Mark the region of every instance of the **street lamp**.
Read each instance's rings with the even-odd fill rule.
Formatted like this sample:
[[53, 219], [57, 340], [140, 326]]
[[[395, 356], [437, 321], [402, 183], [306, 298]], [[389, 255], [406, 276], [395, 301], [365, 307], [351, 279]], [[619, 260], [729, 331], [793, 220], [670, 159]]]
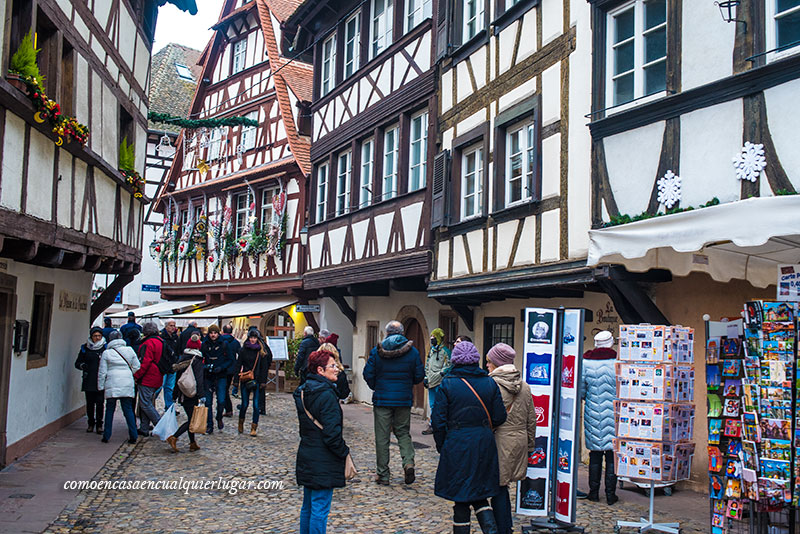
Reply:
[[715, 4], [719, 9], [722, 17], [724, 21], [729, 23], [731, 22], [744, 23], [746, 32], [747, 25], [746, 21], [737, 19], [738, 11], [740, 4], [740, 0], [726, 0], [722, 1], [716, 1]]
[[300, 241], [302, 246], [304, 247], [307, 245], [308, 239], [308, 230], [307, 226], [304, 226], [300, 231]]
[[161, 245], [158, 241], [154, 240], [153, 240], [149, 246], [149, 251], [152, 258], [152, 259], [156, 260], [161, 250], [160, 245]]

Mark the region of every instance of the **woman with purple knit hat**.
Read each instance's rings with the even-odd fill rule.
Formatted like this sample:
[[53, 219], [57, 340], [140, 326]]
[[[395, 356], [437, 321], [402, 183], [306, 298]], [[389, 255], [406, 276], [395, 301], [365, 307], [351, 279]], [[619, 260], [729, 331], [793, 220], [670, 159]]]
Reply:
[[506, 422], [506, 412], [500, 390], [494, 380], [489, 377], [487, 372], [479, 367], [480, 355], [472, 342], [464, 341], [454, 347], [451, 357], [452, 369], [442, 382], [437, 392], [432, 415], [433, 434], [440, 457], [435, 480], [435, 495], [454, 502], [453, 534], [469, 534], [472, 507], [484, 534], [498, 534], [497, 525], [488, 500], [500, 492], [499, 482], [500, 478], [497, 449], [493, 430]]
[[526, 478], [528, 456], [535, 449], [536, 418], [535, 409], [529, 387], [523, 381], [521, 371], [514, 366], [516, 354], [512, 347], [503, 343], [498, 343], [487, 352], [487, 367], [490, 376], [499, 387], [507, 414], [507, 421], [495, 430], [495, 439], [498, 451], [500, 492], [491, 501], [500, 534], [507, 534], [513, 530], [513, 520], [508, 485]]

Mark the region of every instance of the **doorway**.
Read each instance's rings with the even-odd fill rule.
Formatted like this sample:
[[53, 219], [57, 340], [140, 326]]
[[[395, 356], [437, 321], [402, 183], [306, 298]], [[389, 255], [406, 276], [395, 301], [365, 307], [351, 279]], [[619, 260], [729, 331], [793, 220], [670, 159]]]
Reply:
[[[418, 349], [421, 361], [424, 366], [425, 360], [425, 336], [422, 328], [418, 320], [412, 317], [406, 319], [403, 323], [406, 338], [413, 342], [413, 346]], [[425, 405], [425, 393], [423, 383], [413, 385], [413, 407], [419, 409], [424, 409]]]
[[7, 424], [10, 381], [10, 373], [12, 354], [12, 342], [16, 303], [16, 277], [0, 273], [0, 467], [5, 467], [7, 459]]

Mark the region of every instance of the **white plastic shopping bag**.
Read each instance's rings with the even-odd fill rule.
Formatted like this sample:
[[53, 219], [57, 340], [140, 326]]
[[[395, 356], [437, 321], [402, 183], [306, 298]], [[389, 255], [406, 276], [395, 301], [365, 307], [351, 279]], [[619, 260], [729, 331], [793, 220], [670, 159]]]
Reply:
[[172, 404], [168, 410], [164, 414], [154, 428], [152, 434], [159, 437], [164, 442], [168, 437], [174, 435], [178, 428], [176, 413], [176, 404]]

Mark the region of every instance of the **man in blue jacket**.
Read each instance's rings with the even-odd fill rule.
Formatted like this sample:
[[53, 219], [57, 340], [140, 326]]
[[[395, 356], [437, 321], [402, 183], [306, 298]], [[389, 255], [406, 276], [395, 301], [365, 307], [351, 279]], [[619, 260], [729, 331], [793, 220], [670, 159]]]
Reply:
[[404, 327], [397, 321], [391, 321], [385, 326], [386, 338], [372, 350], [363, 372], [363, 377], [368, 385], [373, 391], [373, 408], [377, 471], [376, 483], [389, 486], [390, 481], [389, 458], [390, 435], [393, 430], [399, 445], [404, 473], [404, 482], [409, 485], [415, 481], [414, 462], [415, 453], [410, 435], [410, 418], [413, 401], [413, 385], [422, 382], [424, 375], [424, 369], [418, 349], [404, 335]]

